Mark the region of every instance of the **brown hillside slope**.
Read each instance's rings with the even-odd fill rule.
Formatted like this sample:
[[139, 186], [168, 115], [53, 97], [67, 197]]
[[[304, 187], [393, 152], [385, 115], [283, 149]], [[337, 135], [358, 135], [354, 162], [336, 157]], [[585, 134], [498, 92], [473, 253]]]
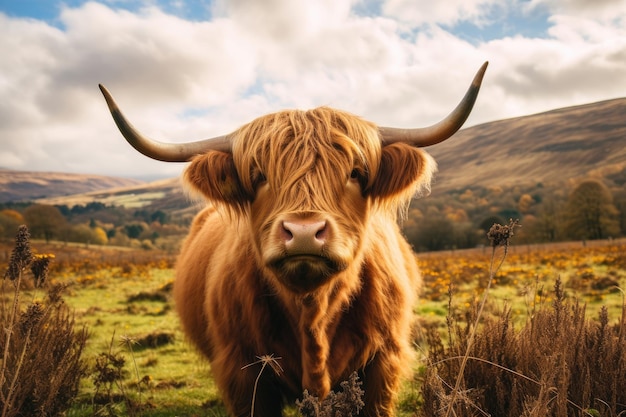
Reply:
[[171, 178], [130, 186], [125, 186], [65, 196], [40, 199], [36, 201], [41, 204], [58, 205], [66, 205], [70, 207], [77, 205], [84, 205], [96, 201], [111, 206], [117, 206], [129, 208], [140, 208], [148, 206], [152, 206], [156, 209], [166, 210], [176, 210], [185, 207], [189, 205], [189, 200], [183, 191], [181, 183], [178, 178]]
[[64, 196], [98, 190], [142, 184], [142, 181], [130, 179], [104, 176], [60, 173], [19, 171], [0, 169], [0, 203], [8, 202], [27, 201], [48, 197]]
[[483, 124], [462, 130], [450, 140], [427, 149], [438, 161], [439, 169], [433, 189], [433, 194], [476, 185], [486, 187], [530, 183], [558, 184], [587, 177], [604, 177], [626, 171], [626, 97], [579, 106], [560, 109], [533, 115]]

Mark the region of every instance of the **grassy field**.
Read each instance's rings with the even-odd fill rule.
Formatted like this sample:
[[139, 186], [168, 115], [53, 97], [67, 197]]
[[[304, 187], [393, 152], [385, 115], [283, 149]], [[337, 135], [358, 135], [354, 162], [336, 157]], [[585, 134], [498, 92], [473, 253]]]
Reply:
[[[170, 297], [175, 254], [153, 251], [139, 251], [101, 247], [54, 245], [32, 242], [34, 251], [55, 254], [50, 275], [53, 281], [66, 283], [65, 302], [74, 309], [78, 323], [87, 326], [90, 336], [84, 356], [88, 366], [88, 376], [82, 380], [80, 393], [68, 416], [115, 415], [160, 416], [226, 416], [208, 366], [194, 351], [181, 334]], [[618, 288], [626, 288], [626, 240], [512, 247], [492, 283], [486, 313], [496, 315], [506, 306], [510, 306], [515, 324], [523, 325], [533, 308], [551, 303], [552, 288], [558, 276], [563, 280], [567, 297], [577, 297], [586, 304], [589, 317], [596, 317], [600, 306], [608, 305], [610, 321], [615, 321], [620, 317], [624, 301], [623, 294]], [[489, 277], [491, 248], [473, 250], [419, 254], [418, 261], [424, 276], [423, 294], [415, 310], [422, 326], [438, 326], [444, 334], [449, 305], [458, 316], [481, 297]], [[419, 377], [407, 384], [401, 398], [401, 415], [410, 416], [419, 402]], [[93, 380], [97, 375], [96, 366], [104, 362], [111, 369], [117, 366], [121, 373], [121, 379], [97, 390]], [[422, 337], [416, 332], [416, 346], [418, 355], [417, 371], [425, 354]], [[4, 271], [11, 249], [9, 245], [0, 247], [0, 268]], [[42, 290], [29, 289], [21, 299], [31, 301], [42, 297]], [[134, 408], [128, 409], [124, 400], [129, 400]], [[502, 252], [496, 252], [496, 262], [502, 257]], [[448, 295], [452, 283], [452, 300]]]
[[[528, 312], [537, 304], [549, 304], [552, 300], [551, 290], [558, 276], [564, 283], [567, 296], [575, 297], [587, 304], [589, 311], [597, 311], [602, 304], [608, 306], [610, 317], [618, 318], [622, 313], [623, 295], [619, 288], [626, 289], [626, 239], [611, 241], [573, 242], [555, 244], [511, 246], [492, 284], [489, 296], [489, 308], [494, 311], [501, 310], [504, 305], [511, 305], [513, 316], [521, 322], [526, 320]], [[418, 259], [424, 278], [424, 287], [417, 312], [421, 317], [437, 316], [444, 317], [448, 312], [448, 292], [451, 283], [454, 292], [453, 303], [460, 307], [468, 307], [480, 297], [487, 284], [492, 253], [491, 247], [450, 252], [438, 252], [419, 254]], [[502, 259], [502, 247], [495, 252], [495, 261]]]

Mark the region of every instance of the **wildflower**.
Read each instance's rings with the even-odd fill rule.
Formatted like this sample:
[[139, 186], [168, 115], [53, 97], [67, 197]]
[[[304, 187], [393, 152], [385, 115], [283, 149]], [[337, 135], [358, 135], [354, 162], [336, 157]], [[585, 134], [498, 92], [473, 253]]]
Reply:
[[12, 281], [14, 281], [20, 277], [23, 270], [29, 265], [32, 260], [32, 254], [30, 246], [30, 234], [26, 225], [20, 225], [15, 240], [15, 246], [12, 252], [8, 268], [3, 278], [8, 278]]
[[514, 235], [514, 229], [517, 227], [521, 227], [518, 220], [513, 220], [511, 218], [508, 225], [493, 224], [487, 234], [487, 236], [491, 242], [491, 246], [495, 248], [499, 246], [509, 247], [511, 237]]

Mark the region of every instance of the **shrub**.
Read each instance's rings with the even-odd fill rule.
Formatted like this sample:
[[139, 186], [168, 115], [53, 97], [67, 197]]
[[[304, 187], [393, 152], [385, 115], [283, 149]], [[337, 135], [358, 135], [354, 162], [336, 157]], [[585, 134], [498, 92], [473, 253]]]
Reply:
[[303, 394], [303, 399], [295, 402], [302, 417], [348, 417], [357, 416], [364, 405], [363, 398], [364, 392], [362, 388], [362, 383], [355, 371], [348, 379], [340, 384], [342, 390], [338, 392], [331, 391], [322, 401], [317, 397], [310, 394], [305, 390]]
[[[33, 256], [30, 247], [30, 235], [26, 226], [20, 226], [16, 239], [16, 243], [2, 285], [3, 302], [0, 311], [0, 321], [4, 332], [0, 340], [0, 351], [3, 355], [0, 371], [0, 406], [3, 416], [58, 416], [69, 408], [78, 391], [78, 385], [86, 370], [81, 357], [87, 338], [87, 332], [84, 327], [75, 331], [74, 315], [64, 303], [61, 296], [64, 286], [59, 284], [50, 286], [42, 302], [33, 301], [23, 309], [20, 302], [20, 296], [23, 278], [29, 267], [36, 288], [46, 284], [49, 264], [51, 256]], [[9, 285], [13, 285], [13, 297], [11, 302], [7, 303], [5, 295]]]
[[[616, 325], [610, 326], [607, 311], [603, 306], [597, 321], [586, 320], [585, 308], [576, 301], [567, 303], [558, 278], [554, 288], [555, 296], [551, 308], [540, 307], [531, 315], [523, 328], [516, 333], [510, 319], [510, 311], [506, 310], [499, 318], [486, 318], [481, 330], [477, 332], [467, 355], [466, 350], [470, 339], [471, 329], [475, 324], [477, 308], [470, 309], [465, 325], [453, 319], [452, 311], [448, 318], [448, 332], [450, 340], [446, 348], [437, 330], [428, 330], [429, 354], [429, 365], [422, 388], [424, 403], [420, 416], [464, 416], [487, 415], [504, 417], [513, 416], [549, 416], [560, 417], [598, 415], [617, 416], [626, 414], [626, 307], [624, 307], [621, 319]], [[452, 395], [454, 383], [460, 372], [462, 376], [457, 395]], [[463, 371], [459, 368], [465, 355], [467, 362]]]

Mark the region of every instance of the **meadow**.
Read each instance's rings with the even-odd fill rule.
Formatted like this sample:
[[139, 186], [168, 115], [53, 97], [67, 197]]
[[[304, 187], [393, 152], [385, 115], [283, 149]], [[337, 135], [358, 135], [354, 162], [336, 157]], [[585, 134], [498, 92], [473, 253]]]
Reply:
[[[626, 288], [626, 239], [510, 246], [506, 257], [492, 283], [489, 296], [489, 308], [499, 312], [505, 304], [511, 307], [514, 318], [520, 322], [525, 321], [531, 309], [540, 304], [550, 304], [553, 300], [552, 289], [557, 278], [563, 280], [567, 296], [574, 297], [587, 305], [590, 311], [596, 311], [603, 305], [608, 307], [610, 316], [616, 318], [621, 316], [624, 294], [619, 290]], [[425, 318], [436, 316], [442, 317], [448, 314], [448, 295], [451, 284], [454, 292], [454, 303], [467, 308], [480, 297], [487, 284], [492, 253], [491, 248], [484, 248], [455, 251], [444, 251], [418, 254], [418, 260], [424, 279], [424, 286], [419, 304], [416, 308], [418, 315]], [[502, 252], [495, 252], [496, 260], [502, 256]]]
[[[54, 255], [50, 268], [50, 282], [68, 285], [63, 294], [64, 301], [74, 312], [77, 326], [86, 326], [89, 336], [83, 355], [86, 367], [77, 396], [66, 415], [77, 417], [99, 415], [164, 416], [219, 416], [226, 415], [210, 373], [210, 368], [185, 340], [180, 330], [171, 299], [175, 254], [161, 251], [35, 242], [31, 243], [35, 253]], [[624, 309], [624, 295], [621, 289], [626, 288], [626, 239], [542, 245], [511, 246], [491, 283], [485, 316], [497, 317], [508, 308], [514, 326], [522, 326], [537, 309], [554, 303], [554, 284], [558, 277], [563, 283], [565, 297], [585, 303], [591, 319], [595, 319], [601, 307], [606, 306], [611, 324], [620, 321]], [[481, 297], [487, 285], [492, 254], [490, 247], [467, 250], [422, 253], [417, 256], [424, 278], [422, 296], [415, 308], [418, 324], [415, 333], [416, 353], [415, 378], [407, 383], [400, 398], [400, 416], [415, 415], [423, 400], [420, 387], [428, 354], [426, 329], [436, 329], [445, 339], [447, 322], [452, 314], [462, 319]], [[20, 300], [26, 304], [44, 298], [43, 290], [26, 285]], [[5, 270], [9, 260], [12, 242], [0, 245], [0, 272]], [[504, 254], [496, 251], [495, 258], [500, 259]]]

